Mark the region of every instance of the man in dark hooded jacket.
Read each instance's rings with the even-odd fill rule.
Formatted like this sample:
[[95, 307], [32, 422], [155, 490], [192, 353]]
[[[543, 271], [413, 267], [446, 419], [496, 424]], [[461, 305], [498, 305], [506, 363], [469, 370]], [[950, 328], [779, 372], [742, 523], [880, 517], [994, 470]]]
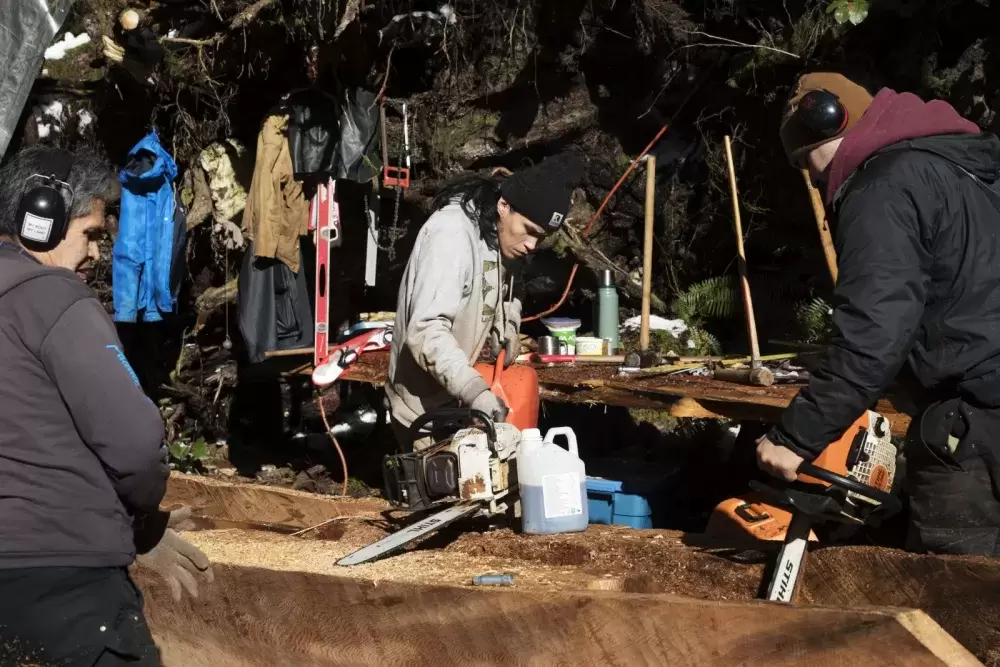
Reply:
[[815, 73], [801, 77], [787, 106], [781, 128], [781, 139], [792, 164], [807, 169], [822, 190], [835, 227], [839, 274], [833, 318], [837, 334], [825, 358], [775, 426], [758, 444], [758, 462], [765, 471], [791, 482], [802, 459], [812, 459], [828, 444], [841, 436], [863, 410], [871, 406], [902, 371], [900, 385], [911, 388], [919, 410], [906, 444], [906, 489], [910, 498], [909, 550], [1000, 556], [1000, 216], [1000, 140], [962, 117], [944, 101], [925, 102], [914, 95], [884, 88], [875, 96], [839, 74]]

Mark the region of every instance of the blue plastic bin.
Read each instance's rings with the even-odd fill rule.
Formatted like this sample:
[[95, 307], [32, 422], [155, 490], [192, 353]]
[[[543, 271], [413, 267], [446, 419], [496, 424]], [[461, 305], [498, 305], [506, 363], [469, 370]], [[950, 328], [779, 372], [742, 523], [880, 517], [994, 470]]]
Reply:
[[626, 484], [622, 481], [591, 477], [588, 476], [586, 481], [588, 500], [589, 523], [610, 525], [611, 524], [628, 526], [641, 529], [653, 527], [653, 512], [650, 501], [658, 490], [655, 485], [645, 484], [643, 488], [629, 488], [633, 493], [624, 492]]

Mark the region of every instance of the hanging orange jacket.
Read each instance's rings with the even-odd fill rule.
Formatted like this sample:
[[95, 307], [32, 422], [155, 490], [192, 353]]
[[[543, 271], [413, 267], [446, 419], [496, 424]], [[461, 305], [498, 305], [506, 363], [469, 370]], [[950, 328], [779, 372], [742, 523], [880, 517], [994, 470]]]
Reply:
[[272, 115], [265, 120], [258, 137], [254, 171], [243, 218], [243, 229], [254, 242], [254, 256], [275, 258], [281, 261], [295, 273], [299, 271], [300, 254], [299, 249], [300, 237], [308, 233], [309, 206], [303, 192], [301, 183], [294, 179], [291, 158], [286, 135], [288, 116]]

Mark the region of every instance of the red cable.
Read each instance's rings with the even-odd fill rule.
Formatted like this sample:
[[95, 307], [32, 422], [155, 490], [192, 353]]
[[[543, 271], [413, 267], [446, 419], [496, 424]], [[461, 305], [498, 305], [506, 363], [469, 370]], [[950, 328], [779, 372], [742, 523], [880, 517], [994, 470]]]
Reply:
[[344, 480], [341, 495], [346, 497], [348, 494], [348, 470], [345, 457], [337, 439], [332, 432], [325, 410], [321, 394], [317, 393], [317, 404], [319, 408], [322, 419], [328, 435], [332, 441], [336, 449], [341, 461]]
[[[606, 207], [611, 198], [638, 164], [668, 129], [669, 124], [665, 124], [638, 156], [633, 161], [604, 199], [597, 211], [592, 216], [584, 230], [584, 237], [588, 236], [594, 223]], [[576, 262], [572, 268], [563, 294], [555, 305], [540, 313], [522, 318], [522, 322], [532, 321], [548, 315], [556, 311], [562, 306], [571, 290], [576, 273], [581, 263]]]

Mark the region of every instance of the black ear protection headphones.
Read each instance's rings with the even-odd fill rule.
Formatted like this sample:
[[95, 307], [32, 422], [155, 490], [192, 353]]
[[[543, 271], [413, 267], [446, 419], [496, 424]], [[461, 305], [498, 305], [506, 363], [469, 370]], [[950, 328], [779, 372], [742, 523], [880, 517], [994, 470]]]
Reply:
[[[21, 244], [28, 249], [37, 252], [47, 252], [58, 246], [66, 236], [74, 197], [74, 192], [68, 182], [74, 162], [74, 156], [68, 151], [60, 149], [51, 153], [45, 158], [48, 163], [47, 174], [34, 174], [24, 181], [26, 191], [21, 197], [16, 216], [17, 232]], [[63, 196], [63, 192], [68, 193], [68, 203]], [[33, 182], [39, 183], [28, 189]]]
[[837, 95], [827, 90], [814, 90], [807, 93], [800, 99], [796, 112], [803, 125], [810, 131], [823, 138], [831, 138], [841, 133], [846, 127], [849, 121], [849, 114]]

